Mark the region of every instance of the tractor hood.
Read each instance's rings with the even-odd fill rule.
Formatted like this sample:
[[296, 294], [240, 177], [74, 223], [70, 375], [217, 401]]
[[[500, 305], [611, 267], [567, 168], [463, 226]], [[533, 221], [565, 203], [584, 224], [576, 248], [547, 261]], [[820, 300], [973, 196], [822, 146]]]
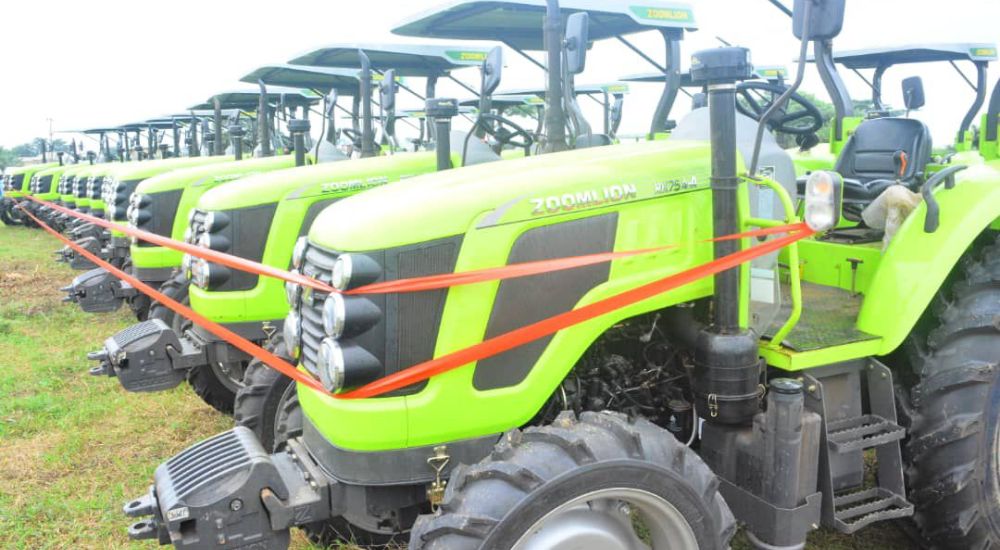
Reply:
[[218, 163], [174, 170], [154, 176], [145, 180], [136, 188], [136, 192], [146, 194], [163, 192], [185, 188], [190, 185], [214, 185], [237, 178], [246, 177], [258, 170], [274, 170], [284, 168], [290, 168], [294, 166], [294, 157], [290, 155], [278, 156], [243, 160], [220, 164]]
[[310, 230], [310, 240], [321, 246], [340, 251], [366, 251], [390, 248], [462, 234], [474, 227], [481, 228], [585, 211], [672, 194], [709, 188], [710, 152], [708, 141], [678, 141], [638, 143], [577, 150], [477, 166], [431, 174], [360, 194], [332, 205], [321, 213]]
[[204, 210], [228, 210], [272, 203], [285, 199], [292, 200], [323, 194], [335, 195], [358, 191], [430, 171], [435, 163], [434, 153], [421, 152], [354, 160], [348, 160], [311, 166], [306, 166], [248, 177], [239, 180], [238, 185], [223, 185], [208, 192], [199, 200], [198, 208]]
[[166, 170], [170, 170], [234, 161], [232, 156], [204, 156], [202, 157], [188, 157], [128, 162], [106, 166], [113, 169], [107, 173], [120, 181], [141, 180], [161, 173]]

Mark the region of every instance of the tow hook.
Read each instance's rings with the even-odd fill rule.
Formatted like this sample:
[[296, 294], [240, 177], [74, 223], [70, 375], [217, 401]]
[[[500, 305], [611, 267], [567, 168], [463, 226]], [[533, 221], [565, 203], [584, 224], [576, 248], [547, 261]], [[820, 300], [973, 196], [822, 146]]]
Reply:
[[269, 456], [254, 434], [248, 428], [238, 427], [205, 440], [179, 453], [158, 467], [154, 476], [154, 484], [146, 495], [129, 502], [122, 509], [127, 516], [143, 519], [132, 524], [127, 531], [132, 540], [154, 540], [186, 549], [249, 548], [288, 548], [289, 528], [325, 519], [330, 515], [331, 486], [335, 483], [325, 476], [297, 439], [291, 440], [286, 451]]
[[[97, 237], [85, 237], [74, 241], [80, 246], [92, 254], [100, 257], [103, 248], [100, 241]], [[70, 267], [75, 270], [86, 270], [96, 268], [96, 264], [82, 254], [74, 254], [69, 261]]]
[[93, 313], [103, 313], [117, 311], [125, 300], [134, 296], [138, 293], [131, 285], [118, 279], [102, 268], [95, 268], [75, 278], [70, 285], [61, 289], [68, 294], [64, 301], [78, 303], [84, 312]]
[[98, 366], [91, 369], [90, 374], [115, 376], [126, 390], [132, 392], [150, 392], [167, 390], [175, 387], [184, 381], [191, 364], [204, 360], [204, 352], [186, 339], [181, 339], [163, 320], [155, 319], [130, 326], [105, 341], [103, 350], [88, 353], [88, 359], [99, 362]]

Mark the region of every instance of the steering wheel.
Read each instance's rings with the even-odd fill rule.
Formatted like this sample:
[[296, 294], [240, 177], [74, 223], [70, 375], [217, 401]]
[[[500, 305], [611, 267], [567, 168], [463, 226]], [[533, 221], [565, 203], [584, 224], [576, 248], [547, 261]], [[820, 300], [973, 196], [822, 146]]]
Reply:
[[[798, 93], [794, 93], [790, 96], [787, 107], [775, 113], [768, 123], [768, 127], [775, 132], [797, 135], [810, 135], [818, 131], [824, 124], [823, 116], [817, 107]], [[766, 82], [753, 81], [740, 83], [737, 87], [737, 96], [736, 107], [741, 114], [759, 121], [777, 98], [787, 91], [787, 87]]]
[[501, 149], [506, 145], [523, 148], [528, 151], [534, 143], [535, 140], [531, 133], [516, 123], [502, 116], [489, 113], [481, 113], [478, 118], [477, 126], [483, 130], [486, 134], [494, 138], [498, 143]]

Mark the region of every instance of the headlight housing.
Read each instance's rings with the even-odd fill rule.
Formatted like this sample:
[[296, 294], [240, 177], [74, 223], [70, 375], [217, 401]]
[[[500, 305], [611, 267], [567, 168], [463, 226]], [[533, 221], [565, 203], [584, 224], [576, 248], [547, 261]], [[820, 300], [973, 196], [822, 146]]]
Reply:
[[331, 285], [341, 291], [346, 291], [366, 285], [376, 281], [381, 273], [381, 268], [375, 260], [362, 254], [342, 254], [337, 259], [333, 267], [331, 277]]
[[348, 387], [356, 387], [377, 380], [381, 375], [383, 369], [379, 360], [367, 351], [360, 347], [352, 344], [342, 344], [331, 338], [325, 338], [320, 345], [317, 362], [318, 374], [323, 385], [329, 392], [336, 392]]
[[291, 310], [285, 320], [283, 328], [283, 336], [286, 349], [293, 359], [297, 359], [301, 351], [301, 345], [302, 325], [300, 316], [295, 310]]
[[293, 249], [292, 260], [292, 267], [297, 270], [301, 269], [308, 243], [308, 238], [304, 236], [298, 238]]
[[374, 303], [365, 298], [357, 296], [345, 296], [335, 293], [329, 295], [324, 303], [322, 317], [324, 332], [328, 337], [337, 339], [354, 337], [374, 327], [381, 320], [381, 311]]
[[[286, 299], [290, 306], [296, 307], [302, 297], [303, 291], [302, 286], [297, 283], [289, 281], [285, 282]], [[298, 275], [298, 270], [292, 270], [292, 273]]]
[[838, 173], [830, 171], [814, 171], [806, 181], [804, 218], [807, 225], [814, 231], [820, 232], [835, 228], [839, 221], [841, 213], [843, 196], [843, 179]]
[[335, 340], [327, 338], [321, 342], [318, 355], [317, 365], [319, 377], [321, 382], [326, 389], [331, 392], [336, 392], [344, 388], [345, 370], [343, 350]]

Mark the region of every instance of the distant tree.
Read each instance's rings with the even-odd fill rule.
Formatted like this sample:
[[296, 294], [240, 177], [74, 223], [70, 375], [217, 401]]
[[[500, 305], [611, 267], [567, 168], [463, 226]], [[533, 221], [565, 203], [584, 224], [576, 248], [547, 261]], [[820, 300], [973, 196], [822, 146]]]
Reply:
[[20, 164], [18, 157], [14, 152], [15, 151], [0, 146], [0, 170], [4, 170], [11, 166], [16, 166]]
[[12, 152], [18, 157], [24, 158], [36, 156], [38, 153], [33, 143], [25, 143], [16, 146], [12, 148]]

